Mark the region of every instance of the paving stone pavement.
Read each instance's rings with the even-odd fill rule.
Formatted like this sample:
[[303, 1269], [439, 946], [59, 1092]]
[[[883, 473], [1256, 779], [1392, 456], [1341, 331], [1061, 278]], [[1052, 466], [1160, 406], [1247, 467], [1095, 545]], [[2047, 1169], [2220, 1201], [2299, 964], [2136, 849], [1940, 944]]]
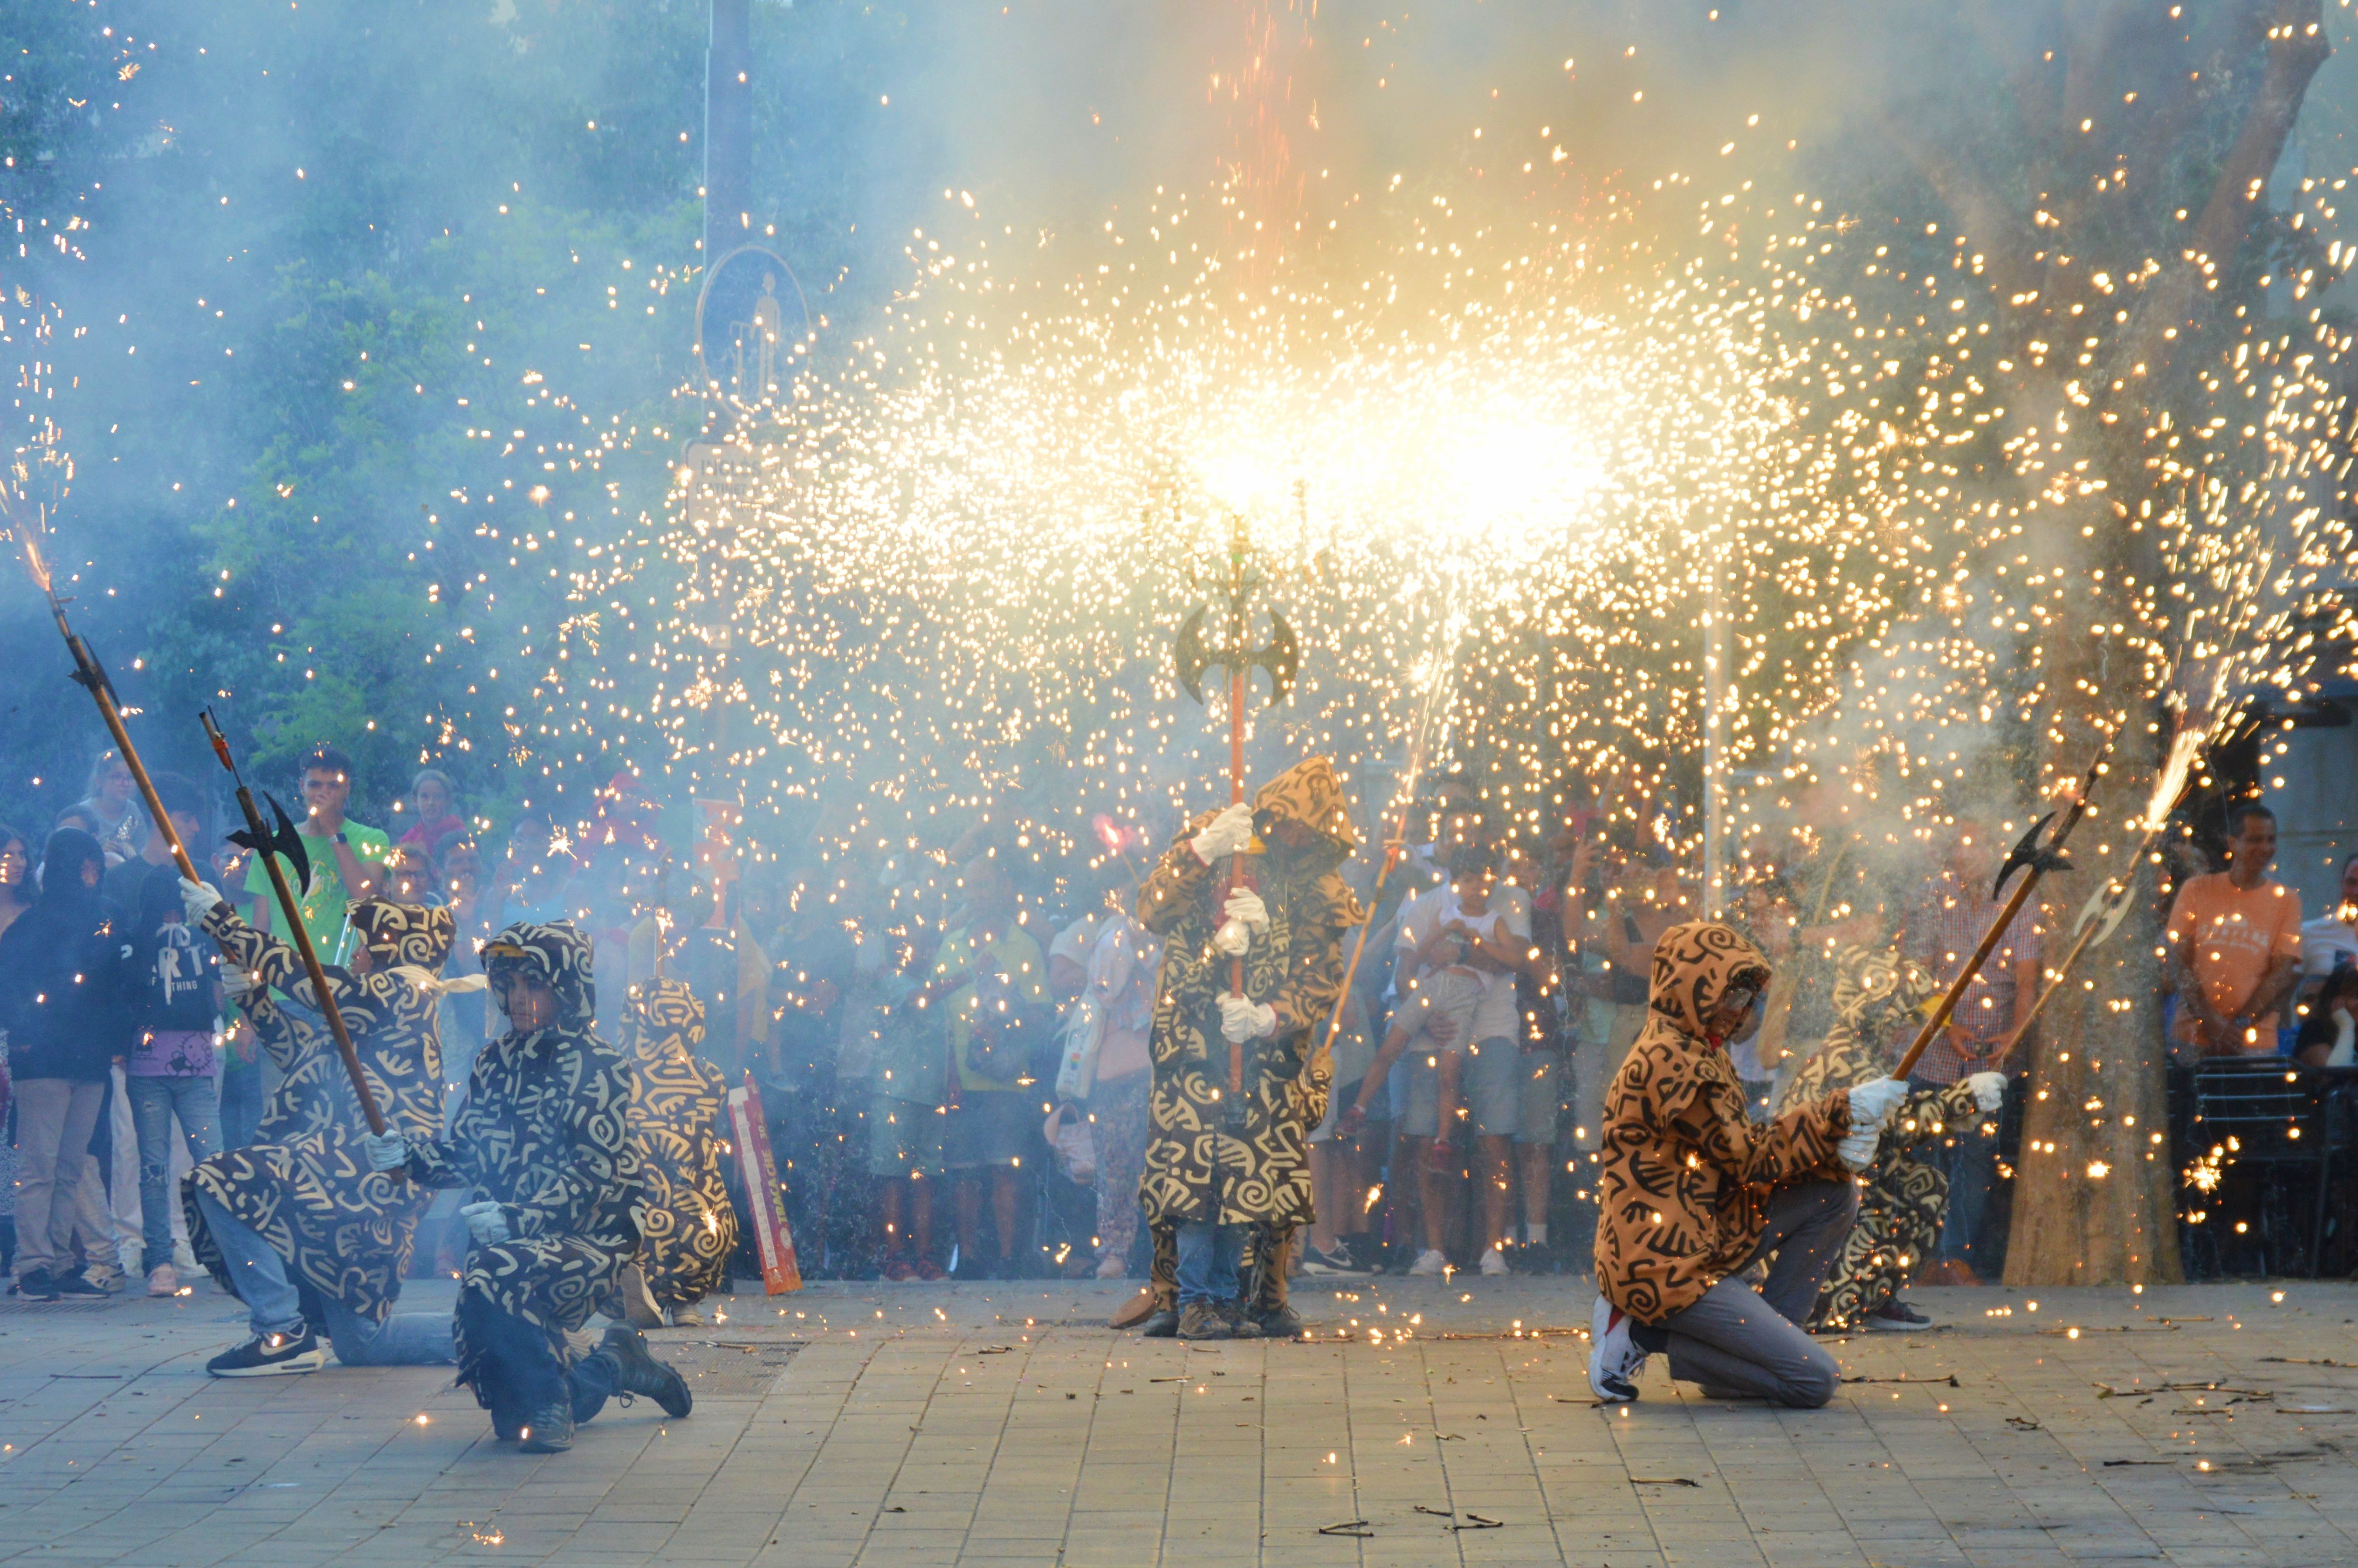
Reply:
[[[0, 1303], [0, 1562], [23, 1564], [289, 1565], [477, 1562], [891, 1568], [1008, 1563], [1104, 1568], [1478, 1564], [1990, 1564], [2150, 1562], [2200, 1568], [2358, 1563], [2358, 1286], [2299, 1282], [2083, 1291], [1920, 1290], [1939, 1329], [1835, 1343], [1848, 1381], [1830, 1409], [1804, 1413], [1708, 1400], [1651, 1370], [1638, 1406], [1600, 1411], [1585, 1392], [1585, 1280], [1379, 1281], [1298, 1298], [1321, 1325], [1317, 1342], [1189, 1346], [1103, 1328], [1127, 1285], [817, 1285], [793, 1296], [730, 1298], [708, 1326], [654, 1335], [700, 1390], [690, 1419], [609, 1408], [566, 1456], [527, 1457], [492, 1443], [485, 1419], [439, 1369], [349, 1370], [231, 1383], [207, 1379], [202, 1360], [241, 1335], [236, 1304], [204, 1284], [186, 1298], [50, 1307]], [[449, 1284], [414, 1285], [408, 1306], [448, 1306]]]

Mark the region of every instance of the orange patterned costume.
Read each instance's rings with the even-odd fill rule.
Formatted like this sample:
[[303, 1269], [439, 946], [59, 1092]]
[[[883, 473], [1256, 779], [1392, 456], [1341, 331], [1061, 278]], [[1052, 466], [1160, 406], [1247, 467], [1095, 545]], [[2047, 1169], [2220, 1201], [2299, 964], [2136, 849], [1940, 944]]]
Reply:
[[1696, 1303], [1715, 1282], [1743, 1268], [1763, 1235], [1769, 1199], [1778, 1188], [1795, 1182], [1848, 1180], [1834, 1153], [1850, 1123], [1846, 1091], [1798, 1106], [1763, 1124], [1747, 1119], [1747, 1097], [1722, 1045], [1706, 1036], [1704, 1022], [1735, 982], [1765, 989], [1771, 971], [1761, 952], [1726, 925], [1697, 920], [1671, 927], [1655, 948], [1648, 1020], [1606, 1094], [1595, 1267], [1599, 1290], [1608, 1302], [1640, 1324], [1656, 1324]]

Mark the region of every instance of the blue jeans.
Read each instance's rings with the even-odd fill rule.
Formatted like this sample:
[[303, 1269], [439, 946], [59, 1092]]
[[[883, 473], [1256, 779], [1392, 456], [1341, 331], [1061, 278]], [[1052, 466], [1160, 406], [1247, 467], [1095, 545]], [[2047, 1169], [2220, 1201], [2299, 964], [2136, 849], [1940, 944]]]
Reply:
[[225, 1066], [220, 1080], [220, 1126], [223, 1151], [248, 1147], [254, 1140], [264, 1109], [263, 1076], [259, 1065], [240, 1065], [233, 1058]]
[[1984, 1242], [1988, 1238], [1987, 1208], [1997, 1177], [1998, 1138], [1984, 1135], [1978, 1120], [1953, 1133], [1953, 1145], [1935, 1151], [1938, 1161], [1949, 1176], [1948, 1204], [1936, 1252], [1942, 1260], [1961, 1261], [1974, 1267], [1977, 1272], [1993, 1273], [1996, 1266]]
[[221, 1152], [218, 1091], [211, 1077], [125, 1076], [124, 1083], [138, 1146], [140, 1197], [144, 1242], [142, 1264], [149, 1271], [171, 1261], [174, 1254], [171, 1219], [177, 1196], [170, 1192], [171, 1124], [177, 1117], [192, 1162]]
[[1237, 1300], [1239, 1291], [1238, 1277], [1247, 1227], [1239, 1225], [1217, 1225], [1207, 1222], [1183, 1223], [1176, 1233], [1178, 1300], [1182, 1306], [1199, 1302], [1225, 1303]]
[[[305, 1326], [299, 1292], [287, 1278], [286, 1262], [262, 1236], [233, 1217], [209, 1194], [198, 1192], [196, 1200], [241, 1297], [248, 1307], [250, 1326], [255, 1335], [295, 1333]], [[361, 1317], [332, 1297], [322, 1302], [330, 1340], [340, 1363], [353, 1367], [369, 1367], [450, 1364], [454, 1359], [451, 1321], [435, 1314], [395, 1314], [379, 1325]]]

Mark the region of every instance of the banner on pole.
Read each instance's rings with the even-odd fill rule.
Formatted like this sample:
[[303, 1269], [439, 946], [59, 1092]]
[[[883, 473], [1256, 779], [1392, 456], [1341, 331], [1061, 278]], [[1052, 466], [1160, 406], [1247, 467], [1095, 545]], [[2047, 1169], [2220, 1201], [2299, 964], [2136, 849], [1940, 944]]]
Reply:
[[748, 1212], [745, 1218], [754, 1237], [767, 1294], [796, 1292], [803, 1286], [794, 1246], [780, 1198], [780, 1188], [758, 1089], [749, 1071], [742, 1087], [730, 1089], [728, 1102]]

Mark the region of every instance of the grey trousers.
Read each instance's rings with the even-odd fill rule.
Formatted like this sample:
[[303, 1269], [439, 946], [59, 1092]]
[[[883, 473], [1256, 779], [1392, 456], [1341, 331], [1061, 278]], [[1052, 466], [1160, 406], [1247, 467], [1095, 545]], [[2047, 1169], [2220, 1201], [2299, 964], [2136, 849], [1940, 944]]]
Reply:
[[[77, 1193], [84, 1182], [97, 1183], [96, 1164], [87, 1151], [105, 1094], [104, 1083], [31, 1077], [16, 1082], [20, 1172], [16, 1210], [17, 1244], [16, 1266], [17, 1279], [54, 1271], [70, 1261], [70, 1243], [77, 1214]], [[102, 1222], [92, 1238], [93, 1261], [114, 1261], [111, 1254], [103, 1258], [95, 1249], [101, 1238], [111, 1247], [101, 1203], [96, 1206]]]
[[1856, 1218], [1857, 1187], [1850, 1181], [1792, 1184], [1775, 1194], [1762, 1237], [1744, 1270], [1773, 1250], [1776, 1254], [1763, 1290], [1757, 1292], [1734, 1276], [1718, 1281], [1699, 1301], [1656, 1325], [1667, 1335], [1669, 1364], [1672, 1378], [1704, 1384], [1707, 1390], [1757, 1396], [1795, 1408], [1817, 1409], [1830, 1401], [1839, 1383], [1838, 1365], [1801, 1328], [1814, 1304], [1824, 1279]]

